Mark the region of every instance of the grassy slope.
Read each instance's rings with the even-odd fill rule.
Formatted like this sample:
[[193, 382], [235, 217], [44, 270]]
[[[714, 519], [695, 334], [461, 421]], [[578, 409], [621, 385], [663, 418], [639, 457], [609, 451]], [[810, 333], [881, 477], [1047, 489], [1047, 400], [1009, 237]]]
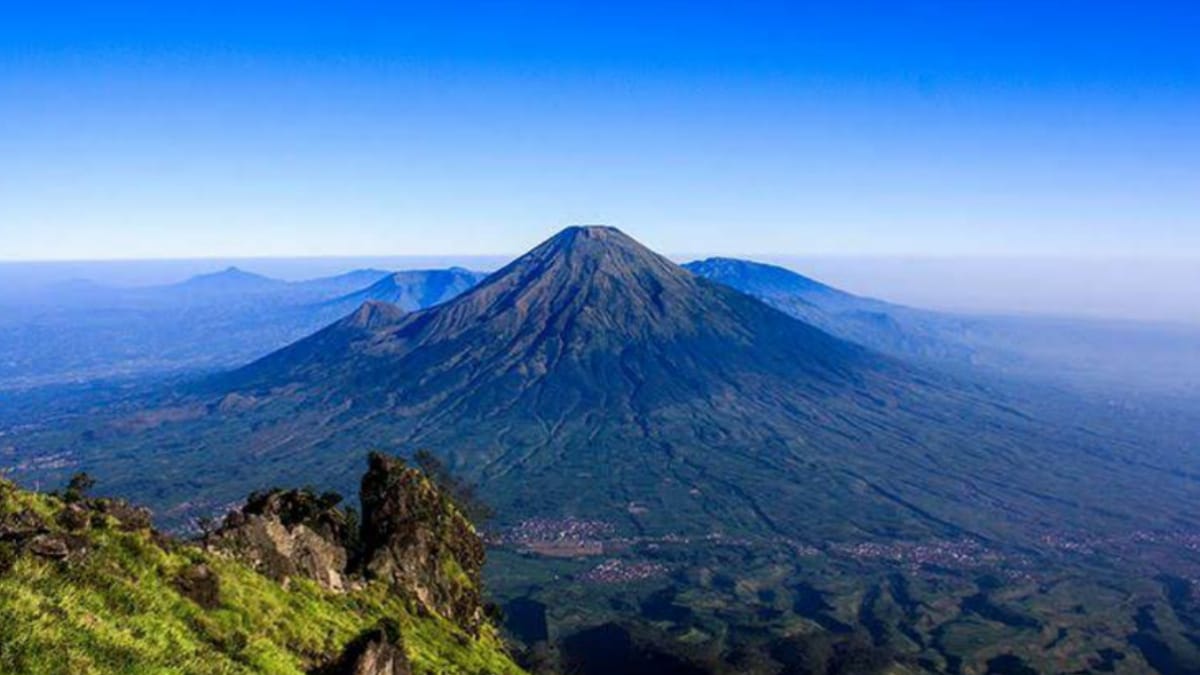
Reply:
[[[64, 562], [44, 560], [28, 554], [8, 558], [13, 567], [0, 576], [0, 671], [9, 675], [25, 673], [193, 673], [214, 674], [253, 673], [296, 674], [339, 653], [345, 644], [386, 617], [399, 622], [416, 673], [520, 673], [505, 654], [498, 638], [488, 627], [480, 638], [473, 638], [439, 617], [417, 616], [403, 599], [377, 583], [344, 595], [330, 592], [307, 580], [294, 580], [286, 588], [240, 564], [183, 544], [168, 552], [153, 541], [148, 531], [122, 532], [115, 528], [89, 529], [90, 549], [81, 559]], [[171, 582], [183, 568], [198, 562], [208, 563], [220, 577], [220, 607], [204, 610], [176, 591]], [[18, 491], [6, 483], [0, 485], [0, 511], [9, 514], [26, 508], [51, 517], [62, 505], [56, 498]]]

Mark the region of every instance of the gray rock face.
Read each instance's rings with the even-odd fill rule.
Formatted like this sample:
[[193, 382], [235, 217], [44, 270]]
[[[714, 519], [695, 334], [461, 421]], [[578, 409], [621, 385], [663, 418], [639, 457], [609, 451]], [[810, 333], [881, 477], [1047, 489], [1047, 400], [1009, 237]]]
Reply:
[[230, 514], [219, 531], [210, 539], [209, 546], [227, 552], [249, 564], [262, 573], [279, 581], [301, 576], [314, 580], [326, 588], [339, 591], [345, 588], [349, 555], [346, 547], [348, 528], [344, 514], [329, 503], [305, 490], [271, 492], [253, 496], [241, 511]]
[[35, 555], [46, 558], [55, 559], [66, 559], [70, 553], [70, 549], [64, 536], [60, 535], [46, 534], [42, 534], [34, 537], [28, 544], [28, 550]]
[[72, 534], [54, 533], [38, 534], [31, 539], [25, 548], [32, 554], [41, 557], [56, 560], [64, 560], [70, 558], [77, 558], [86, 554], [90, 547], [90, 541], [85, 537]]
[[[481, 573], [485, 552], [482, 540], [448, 495], [419, 471], [394, 458], [373, 452], [360, 490], [363, 518], [358, 540], [345, 513], [337, 508], [340, 498], [333, 495], [316, 495], [309, 490], [273, 491], [252, 495], [242, 509], [229, 515], [219, 530], [206, 538], [209, 548], [229, 554], [282, 583], [296, 576], [313, 579], [329, 590], [340, 591], [373, 579], [417, 605], [419, 610], [440, 616], [476, 637], [485, 620], [481, 592]], [[335, 661], [319, 666], [312, 675], [409, 675], [411, 671], [397, 623], [384, 623], [367, 632], [346, 647]], [[219, 604], [219, 582], [208, 568], [186, 570], [176, 581], [176, 588], [200, 604]]]
[[363, 651], [358, 657], [348, 675], [409, 675], [411, 671], [407, 658], [402, 648], [392, 643], [377, 640], [370, 642], [364, 646]]
[[476, 631], [483, 620], [480, 577], [485, 554], [483, 544], [471, 525], [436, 487], [418, 471], [393, 458], [374, 452], [369, 459], [369, 469], [362, 482], [363, 530], [362, 534], [364, 571], [369, 578], [381, 579], [412, 594], [425, 608], [450, 620], [472, 632]]
[[40, 515], [30, 510], [23, 510], [0, 517], [0, 541], [10, 541], [19, 542], [27, 540], [38, 534], [48, 531], [47, 525]]

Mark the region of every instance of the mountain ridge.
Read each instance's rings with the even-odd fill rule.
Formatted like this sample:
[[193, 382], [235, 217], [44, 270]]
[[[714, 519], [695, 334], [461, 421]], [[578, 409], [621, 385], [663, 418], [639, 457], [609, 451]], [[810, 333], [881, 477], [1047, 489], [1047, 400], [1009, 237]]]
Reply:
[[354, 306], [360, 303], [374, 300], [396, 305], [407, 311], [412, 311], [447, 301], [471, 288], [486, 275], [460, 267], [452, 267], [446, 269], [406, 270], [388, 274], [367, 287], [327, 301], [323, 304], [334, 306]]
[[[863, 531], [990, 539], [1014, 528], [974, 522], [972, 487], [982, 474], [1011, 471], [1015, 463], [1048, 468], [1053, 459], [1039, 449], [1058, 433], [1007, 406], [978, 386], [908, 365], [832, 336], [734, 289], [698, 277], [611, 228], [580, 226], [552, 237], [453, 300], [363, 329], [340, 322], [223, 378], [222, 387], [293, 411], [289, 426], [315, 431], [306, 447], [321, 448], [319, 463], [334, 462], [345, 432], [364, 443], [437, 448], [456, 469], [479, 481], [503, 514], [571, 513], [615, 521], [636, 532], [724, 529], [818, 540]], [[1027, 495], [1068, 490], [1069, 477], [1050, 468], [1024, 485], [998, 488], [1007, 507], [1036, 522], [1044, 506]], [[593, 476], [598, 462], [611, 474], [589, 482], [574, 477]], [[806, 513], [823, 525], [803, 527]], [[831, 519], [830, 504], [838, 503], [842, 515]], [[1002, 442], [985, 429], [1004, 429]]]
[[[1145, 446], [1090, 417], [1098, 413], [1029, 388], [1017, 393], [911, 364], [838, 338], [736, 289], [692, 274], [612, 228], [572, 228], [551, 238], [452, 300], [410, 313], [381, 302], [364, 303], [323, 329], [249, 365], [151, 402], [156, 408], [43, 438], [41, 480], [77, 467], [98, 475], [106, 489], [150, 502], [170, 527], [225, 509], [231, 501], [267, 484], [313, 484], [353, 496], [360, 464], [370, 448], [439, 459], [456, 480], [471, 481], [496, 513], [488, 538], [496, 545], [491, 585], [531, 642], [557, 642], [569, 664], [601, 653], [621, 661], [650, 646], [697, 663], [721, 662], [711, 672], [779, 672], [787, 663], [822, 673], [844, 658], [912, 666], [988, 672], [1000, 651], [1017, 650], [1005, 667], [1085, 669], [1120, 659], [1135, 671], [1143, 662], [1136, 645], [1163, 636], [1185, 673], [1193, 653], [1174, 618], [1175, 586], [1150, 580], [1145, 569], [1190, 576], [1188, 549], [1200, 520], [1189, 504], [1198, 476], [1166, 448]], [[1134, 596], [1148, 606], [1162, 630], [1143, 631], [1128, 609]], [[1038, 653], [1017, 649], [1054, 635], [1057, 646]], [[451, 590], [430, 595], [436, 607], [463, 596]], [[1081, 595], [1096, 600], [1078, 612]]]
[[[541, 516], [595, 518], [628, 533], [708, 535], [718, 531], [794, 539], [815, 544], [867, 536], [1011, 538], [1033, 541], [1059, 517], [1086, 522], [1159, 522], [1164, 512], [1079, 491], [1078, 475], [1099, 475], [1133, 495], [1146, 492], [1146, 476], [1123, 467], [1124, 449], [1098, 448], [1094, 438], [1040, 419], [988, 385], [916, 367], [832, 336], [744, 293], [698, 277], [612, 228], [572, 228], [552, 237], [449, 302], [406, 314], [375, 304], [253, 363], [183, 390], [174, 408], [190, 412], [147, 413], [124, 426], [145, 430], [144, 418], [168, 420], [133, 437], [102, 430], [73, 446], [86, 466], [121, 473], [130, 462], [151, 462], [159, 469], [149, 477], [140, 472], [128, 491], [136, 496], [152, 490], [172, 518], [180, 518], [176, 484], [192, 484], [214, 503], [270, 479], [302, 483], [317, 475], [329, 486], [353, 494], [353, 467], [365, 448], [433, 452], [464, 478], [476, 481], [504, 524]], [[1005, 509], [1007, 519], [978, 519], [982, 503]], [[1052, 508], [1065, 494], [1079, 506], [1063, 515]]]

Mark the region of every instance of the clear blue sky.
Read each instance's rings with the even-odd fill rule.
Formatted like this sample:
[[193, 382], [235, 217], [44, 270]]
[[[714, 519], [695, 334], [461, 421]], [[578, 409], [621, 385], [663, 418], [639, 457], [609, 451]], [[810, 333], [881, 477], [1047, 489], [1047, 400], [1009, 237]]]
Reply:
[[567, 223], [612, 223], [664, 251], [705, 253], [1141, 256], [1200, 257], [1200, 3], [1011, 2], [751, 3], [203, 3], [9, 3], [0, 22], [0, 259], [22, 259], [518, 252]]

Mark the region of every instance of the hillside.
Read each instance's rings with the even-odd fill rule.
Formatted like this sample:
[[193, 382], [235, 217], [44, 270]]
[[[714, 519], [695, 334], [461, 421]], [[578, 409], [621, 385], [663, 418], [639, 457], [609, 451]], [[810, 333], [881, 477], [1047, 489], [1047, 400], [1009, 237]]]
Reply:
[[[536, 516], [602, 519], [625, 533], [786, 537], [816, 544], [865, 537], [963, 536], [1028, 541], [1051, 527], [1157, 525], [1182, 516], [1158, 507], [1173, 490], [1187, 491], [1186, 480], [1143, 459], [1131, 469], [1121, 448], [1032, 417], [986, 388], [922, 371], [834, 337], [730, 288], [697, 277], [613, 229], [573, 227], [549, 240], [452, 301], [408, 314], [376, 305], [229, 375], [207, 381], [171, 404], [65, 442], [82, 465], [105, 475], [114, 489], [149, 497], [168, 519], [225, 502], [268, 481], [302, 483], [314, 481], [353, 492], [361, 447], [453, 449], [442, 454], [453, 469], [476, 481], [505, 524]], [[1097, 476], [1130, 495], [1146, 495], [1145, 504], [1111, 501], [1080, 486], [1080, 475]], [[980, 516], [984, 505], [1005, 518]], [[132, 460], [155, 471], [133, 470]]]
[[239, 366], [306, 336], [350, 312], [369, 299], [396, 302], [411, 310], [441, 302], [473, 284], [479, 275], [460, 269], [387, 272], [365, 268], [330, 277], [291, 282], [264, 277], [235, 267], [168, 285], [126, 288], [106, 287], [82, 282], [6, 307], [0, 322], [0, 349], [10, 357], [0, 361], [0, 392], [53, 385], [156, 378], [174, 374], [192, 374]]
[[391, 274], [362, 289], [330, 301], [326, 304], [348, 311], [366, 302], [379, 301], [395, 305], [407, 311], [414, 311], [445, 302], [468, 290], [484, 278], [484, 274], [457, 267], [446, 269], [422, 270], [408, 270]]
[[[0, 631], [0, 671], [7, 674], [116, 673], [395, 675], [402, 673], [518, 673], [483, 615], [479, 592], [480, 544], [472, 529], [425, 478], [391, 459], [375, 456], [362, 491], [370, 500], [359, 554], [372, 568], [358, 572], [341, 547], [351, 525], [330, 498], [296, 490], [259, 493], [202, 542], [179, 542], [151, 529], [148, 512], [113, 499], [89, 499], [75, 489], [58, 496], [26, 492], [0, 481], [0, 625], [23, 629]], [[426, 533], [420, 547], [395, 534], [397, 529], [418, 528]], [[457, 603], [428, 602], [429, 597], [456, 597]], [[407, 575], [378, 573], [396, 567], [410, 571]], [[433, 545], [442, 563], [427, 561]]]
[[505, 604], [509, 628], [540, 657], [591, 673], [617, 662], [629, 672], [660, 673], [665, 662], [684, 672], [923, 672], [984, 673], [990, 668], [1087, 668], [1121, 663], [1121, 672], [1186, 672], [1198, 655], [1188, 646], [1195, 609], [1175, 591], [1178, 579], [1200, 578], [1190, 556], [1200, 517], [1189, 505], [1199, 473], [1186, 452], [1192, 434], [1169, 452], [1103, 432], [1120, 423], [1059, 399], [1017, 398], [974, 381], [946, 376], [845, 341], [732, 288], [698, 277], [609, 227], [566, 229], [454, 299], [416, 312], [373, 301], [316, 333], [246, 367], [92, 417], [84, 425], [12, 436], [6, 453], [22, 482], [61, 480], [80, 467], [99, 476], [106, 490], [136, 496], [156, 507], [159, 522], [178, 528], [270, 484], [311, 484], [355, 493], [363, 448], [432, 449], [495, 508], [490, 585]]
[[964, 315], [918, 309], [849, 294], [782, 267], [752, 261], [727, 258], [712, 258], [683, 265], [692, 273], [754, 296], [790, 315], [842, 338], [894, 356], [965, 373], [978, 372], [1018, 379], [1019, 384], [1035, 383], [1057, 385], [1138, 405], [1148, 396], [1154, 399], [1174, 398], [1173, 407], [1191, 408], [1200, 392], [1200, 329], [1189, 325], [1062, 317]]

